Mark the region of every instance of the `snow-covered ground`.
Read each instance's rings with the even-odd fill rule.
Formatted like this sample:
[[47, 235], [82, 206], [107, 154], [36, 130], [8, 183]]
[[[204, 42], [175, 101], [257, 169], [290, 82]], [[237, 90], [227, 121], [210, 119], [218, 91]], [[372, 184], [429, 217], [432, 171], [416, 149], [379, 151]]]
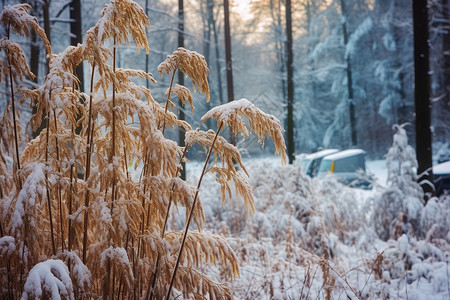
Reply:
[[366, 171], [374, 175], [380, 185], [385, 186], [386, 186], [387, 178], [387, 174], [386, 161], [384, 160], [376, 160], [372, 161], [367, 161], [366, 164]]
[[[378, 184], [371, 190], [353, 189], [342, 185], [333, 178], [312, 179], [302, 174], [297, 166], [281, 166], [278, 158], [251, 158], [244, 162], [249, 173], [254, 194], [256, 211], [254, 215], [247, 213], [243, 204], [231, 198], [222, 205], [219, 188], [213, 176], [206, 176], [201, 189], [201, 197], [207, 219], [205, 230], [225, 235], [240, 260], [241, 277], [231, 282], [235, 299], [438, 299], [450, 299], [449, 257], [450, 221], [446, 221], [450, 206], [450, 198], [432, 199], [425, 208], [420, 208], [420, 225], [424, 232], [414, 234], [410, 229], [410, 221], [384, 219], [382, 226], [392, 230], [389, 240], [382, 240], [377, 233], [378, 218], [374, 217], [382, 200], [395, 194], [386, 183], [387, 173], [386, 162], [382, 160], [367, 162], [367, 170], [377, 178]], [[202, 164], [193, 162], [187, 168], [189, 181], [195, 184], [201, 171]], [[229, 281], [226, 267], [211, 268], [208, 273], [219, 281]]]

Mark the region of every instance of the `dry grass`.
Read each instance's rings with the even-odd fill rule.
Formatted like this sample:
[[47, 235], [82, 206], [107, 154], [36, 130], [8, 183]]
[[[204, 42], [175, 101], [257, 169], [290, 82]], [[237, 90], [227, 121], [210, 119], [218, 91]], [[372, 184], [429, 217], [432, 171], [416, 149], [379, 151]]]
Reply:
[[[6, 61], [0, 60], [0, 81], [10, 80], [12, 100], [0, 119], [1, 138], [0, 143], [0, 219], [0, 298], [34, 297], [47, 299], [58, 293], [69, 299], [115, 297], [124, 299], [145, 297], [159, 299], [176, 297], [229, 299], [233, 293], [228, 285], [215, 282], [200, 272], [201, 266], [215, 264], [227, 267], [233, 276], [239, 276], [237, 257], [223, 237], [200, 231], [204, 216], [199, 194], [201, 179], [206, 172], [217, 172], [223, 199], [233, 186], [244, 200], [249, 211], [254, 211], [253, 194], [244, 174], [235, 169], [234, 160], [248, 176], [238, 150], [219, 135], [224, 125], [245, 135], [249, 133], [240, 117], [249, 118], [251, 130], [255, 131], [263, 142], [266, 132], [275, 140], [276, 152], [285, 160], [285, 148], [280, 122], [246, 102], [236, 102], [220, 109], [229, 111], [226, 118], [216, 109], [205, 116], [203, 120], [213, 117], [219, 120], [218, 132], [188, 131], [185, 149], [163, 135], [166, 126], [191, 129], [190, 125], [178, 119], [170, 109], [170, 90], [193, 107], [193, 98], [187, 87], [177, 86], [169, 89], [164, 107], [154, 100], [149, 89], [132, 83], [129, 78], [138, 77], [156, 82], [151, 74], [140, 71], [115, 68], [117, 46], [132, 39], [137, 47], [149, 51], [145, 30], [150, 24], [141, 7], [131, 0], [116, 0], [105, 6], [98, 23], [87, 32], [85, 42], [75, 47], [69, 47], [61, 54], [52, 54], [50, 46], [36, 19], [28, 15], [29, 6], [22, 4], [5, 7], [0, 18], [1, 22], [18, 34], [29, 36], [29, 26], [40, 35], [49, 55], [49, 72], [42, 86], [35, 89], [15, 88], [13, 83], [27, 75], [32, 78], [22, 49], [8, 37], [0, 40], [0, 49], [5, 51]], [[209, 101], [208, 69], [204, 57], [195, 52], [180, 48], [158, 67], [159, 73], [185, 72]], [[208, 156], [197, 188], [178, 178], [180, 167], [190, 146], [197, 142], [206, 149]], [[22, 102], [37, 103], [36, 113], [30, 121], [33, 128], [37, 128], [44, 117], [46, 128], [19, 153], [22, 131], [13, 95], [20, 95]], [[84, 61], [91, 63], [91, 92], [86, 96], [78, 91], [78, 81], [73, 70]], [[176, 231], [166, 226], [171, 206], [184, 206], [186, 224], [184, 231]], [[130, 176], [130, 164], [142, 168], [139, 180]], [[188, 230], [192, 219], [199, 231]], [[215, 158], [211, 167], [208, 160], [212, 152]], [[112, 42], [113, 50], [104, 45], [106, 41]], [[84, 106], [79, 102], [80, 98], [89, 99]], [[46, 284], [46, 273], [54, 284]], [[7, 157], [13, 157], [13, 163], [8, 162]], [[74, 132], [80, 126], [81, 134]]]

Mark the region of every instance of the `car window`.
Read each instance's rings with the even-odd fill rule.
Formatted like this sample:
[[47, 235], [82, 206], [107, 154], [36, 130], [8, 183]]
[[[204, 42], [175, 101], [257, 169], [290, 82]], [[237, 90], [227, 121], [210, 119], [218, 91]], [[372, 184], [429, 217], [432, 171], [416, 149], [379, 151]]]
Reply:
[[303, 159], [300, 164], [300, 167], [303, 172], [308, 175], [308, 171], [310, 164], [311, 160], [307, 159]]
[[329, 171], [330, 171], [331, 167], [331, 165], [332, 161], [330, 160], [322, 160], [322, 163], [320, 164], [319, 173], [323, 173]]
[[365, 165], [364, 156], [362, 155], [355, 155], [336, 160], [335, 163], [334, 172], [355, 172], [360, 169], [365, 170]]

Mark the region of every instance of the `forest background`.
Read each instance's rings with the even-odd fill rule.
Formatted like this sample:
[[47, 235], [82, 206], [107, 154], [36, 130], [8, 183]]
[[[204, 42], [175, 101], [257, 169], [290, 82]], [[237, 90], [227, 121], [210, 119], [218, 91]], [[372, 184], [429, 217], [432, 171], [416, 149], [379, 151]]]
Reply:
[[[345, 11], [341, 10], [343, 1], [292, 1], [294, 88], [294, 141], [296, 153], [312, 152], [320, 148], [345, 148], [356, 146], [367, 151], [369, 158], [382, 158], [391, 144], [392, 124], [411, 123], [406, 128], [411, 144], [415, 145], [413, 22], [411, 1], [401, 0], [345, 0]], [[278, 0], [230, 1], [230, 17], [234, 91], [235, 100], [244, 97], [285, 122], [287, 113], [287, 86], [285, 1]], [[184, 47], [204, 54], [210, 70], [211, 102], [199, 101], [194, 115], [190, 110], [185, 111], [187, 121], [194, 125], [209, 108], [227, 102], [226, 64], [225, 59], [223, 2], [215, 0], [184, 0]], [[449, 0], [429, 1], [430, 60], [433, 150], [435, 160], [448, 149], [450, 119], [450, 101], [449, 8]], [[137, 1], [147, 12], [151, 26], [148, 33], [151, 51], [147, 57], [144, 51], [136, 55], [133, 45], [122, 45], [117, 58], [117, 66], [151, 71], [177, 48], [180, 29], [178, 5], [177, 1]], [[83, 41], [84, 36], [75, 36], [78, 25], [81, 33], [93, 26], [104, 3], [100, 1], [26, 1], [33, 6], [32, 14], [38, 17], [50, 40], [55, 53], [63, 51], [68, 45]], [[42, 43], [33, 32], [30, 40], [23, 39], [23, 47], [30, 61], [31, 71], [36, 74], [35, 83], [42, 83], [46, 70], [46, 61]], [[165, 100], [164, 92], [170, 84], [170, 77], [158, 79], [159, 84], [152, 89], [155, 99]], [[238, 141], [238, 147], [247, 149], [249, 155], [259, 153], [256, 137]], [[349, 101], [353, 98], [357, 143], [353, 145], [350, 126]], [[4, 110], [9, 98], [6, 84], [0, 88], [0, 109]], [[80, 4], [80, 16], [75, 15], [71, 5]], [[347, 70], [351, 71], [351, 92], [349, 88]], [[89, 80], [84, 80], [83, 90], [88, 91]], [[2, 0], [2, 6], [18, 2]], [[88, 75], [88, 67], [84, 66], [85, 79]], [[1, 26], [2, 36], [7, 29]], [[272, 153], [272, 145], [265, 148]]]

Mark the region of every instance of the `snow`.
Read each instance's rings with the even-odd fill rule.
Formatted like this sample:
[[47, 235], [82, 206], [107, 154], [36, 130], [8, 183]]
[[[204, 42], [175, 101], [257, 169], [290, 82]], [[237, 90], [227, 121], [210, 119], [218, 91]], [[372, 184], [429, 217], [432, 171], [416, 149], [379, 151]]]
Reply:
[[202, 117], [202, 121], [206, 120], [207, 119], [212, 118], [216, 115], [219, 115], [218, 120], [218, 121], [226, 123], [231, 117], [235, 117], [236, 112], [237, 110], [252, 109], [254, 106], [250, 101], [244, 98], [241, 99], [232, 101], [228, 103], [218, 106], [215, 107], [210, 110]]
[[83, 264], [83, 263], [79, 257], [75, 252], [71, 251], [65, 251], [61, 254], [64, 258], [65, 256], [66, 262], [70, 261], [72, 265], [72, 269], [71, 271], [73, 275], [73, 276], [76, 280], [77, 286], [82, 288], [86, 291], [90, 289], [91, 283], [91, 273], [87, 266]]
[[[326, 286], [321, 259], [328, 254], [329, 273], [335, 281], [330, 291], [330, 299], [384, 299], [389, 298], [430, 299], [449, 299], [447, 270], [448, 264], [445, 253], [450, 251], [447, 234], [450, 224], [441, 221], [441, 215], [445, 219], [448, 203], [436, 198], [431, 199], [425, 208], [416, 197], [410, 195], [403, 199], [403, 204], [411, 219], [422, 216], [424, 229], [430, 230], [429, 238], [401, 234], [397, 239], [381, 240], [373, 229], [372, 219], [365, 217], [370, 215], [378, 197], [391, 188], [387, 185], [388, 171], [385, 160], [367, 161], [367, 171], [373, 174], [378, 182], [371, 191], [348, 188], [328, 177], [311, 179], [300, 172], [298, 165], [281, 167], [279, 160], [270, 158], [251, 158], [245, 162], [255, 196], [256, 213], [253, 217], [242, 214], [243, 208], [236, 201], [230, 201], [222, 207], [219, 191], [213, 176], [205, 176], [201, 191], [207, 222], [205, 230], [223, 232], [224, 226], [230, 234], [227, 239], [240, 261], [241, 278], [231, 281], [235, 299], [278, 299], [301, 298], [322, 299], [327, 298]], [[187, 168], [188, 181], [196, 182], [202, 163], [192, 162]], [[287, 232], [293, 232], [293, 243], [289, 246]], [[399, 137], [398, 142], [404, 146], [408, 143]], [[210, 269], [211, 276], [218, 276], [216, 271]], [[382, 259], [376, 263], [377, 256]]]
[[366, 17], [362, 22], [350, 36], [349, 40], [346, 46], [345, 56], [346, 58], [350, 55], [351, 57], [354, 54], [358, 43], [362, 37], [371, 31], [373, 27], [373, 23], [372, 18], [368, 17]]
[[336, 160], [352, 156], [360, 154], [364, 154], [367, 153], [363, 150], [359, 149], [349, 149], [333, 154], [329, 155], [325, 158], [328, 160]]
[[11, 223], [12, 231], [16, 233], [20, 236], [21, 234], [24, 218], [29, 212], [33, 210], [40, 200], [42, 200], [46, 191], [45, 188], [45, 176], [44, 172], [45, 168], [45, 165], [41, 163], [32, 163], [23, 167], [26, 170], [31, 170], [31, 172], [26, 179], [22, 189], [20, 191], [15, 205], [13, 218]]
[[369, 160], [371, 161], [366, 161], [366, 172], [374, 175], [378, 182], [378, 184], [385, 186], [387, 182], [387, 171], [386, 164], [385, 160]]
[[2, 259], [6, 259], [12, 255], [15, 252], [16, 248], [15, 241], [14, 237], [8, 236], [4, 236], [0, 238], [0, 256]]
[[336, 149], [325, 149], [318, 152], [310, 154], [305, 156], [305, 159], [311, 159], [311, 160], [323, 157], [338, 152], [338, 150]]
[[433, 174], [440, 175], [450, 174], [450, 161], [449, 161], [433, 166]]
[[73, 288], [72, 283], [67, 266], [60, 260], [49, 259], [34, 266], [30, 271], [24, 286], [24, 291], [22, 295], [22, 299], [35, 299], [44, 297], [49, 294], [51, 299], [74, 299]]

